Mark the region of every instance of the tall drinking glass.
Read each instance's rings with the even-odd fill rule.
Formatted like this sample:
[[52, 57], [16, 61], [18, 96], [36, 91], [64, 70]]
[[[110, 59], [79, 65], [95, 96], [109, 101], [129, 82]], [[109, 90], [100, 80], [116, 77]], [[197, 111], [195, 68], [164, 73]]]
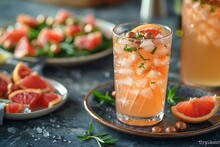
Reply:
[[192, 85], [210, 87], [220, 87], [220, 26], [220, 1], [213, 1], [209, 0], [203, 1], [197, 0], [183, 0], [182, 21], [182, 26], [183, 34], [182, 38], [181, 59], [181, 79], [184, 83]]
[[166, 90], [167, 84], [170, 59], [172, 36], [172, 32], [169, 27], [156, 24], [128, 23], [124, 23], [116, 26], [113, 30], [114, 35], [113, 38], [114, 62], [114, 72], [115, 80], [114, 80], [116, 95], [116, 113], [118, 120], [122, 122], [130, 125], [143, 126], [147, 126], [152, 125], [161, 121], [164, 114], [164, 110]]

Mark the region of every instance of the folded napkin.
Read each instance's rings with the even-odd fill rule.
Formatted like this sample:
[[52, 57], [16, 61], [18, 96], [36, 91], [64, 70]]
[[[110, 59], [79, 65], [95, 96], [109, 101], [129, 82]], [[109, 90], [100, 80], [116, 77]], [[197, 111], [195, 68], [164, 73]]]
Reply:
[[5, 103], [0, 103], [0, 125], [4, 124], [3, 123], [4, 111], [4, 107]]

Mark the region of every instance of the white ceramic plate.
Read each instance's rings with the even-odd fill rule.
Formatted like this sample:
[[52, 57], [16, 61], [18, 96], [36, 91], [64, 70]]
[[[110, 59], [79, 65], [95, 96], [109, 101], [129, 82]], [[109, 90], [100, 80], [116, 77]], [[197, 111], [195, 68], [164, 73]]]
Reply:
[[66, 101], [67, 99], [67, 95], [68, 93], [66, 88], [60, 83], [54, 80], [50, 79], [47, 78], [47, 81], [52, 85], [53, 85], [57, 92], [57, 93], [61, 95], [63, 99], [62, 100], [61, 102], [56, 105], [52, 106], [54, 107], [43, 109], [29, 113], [16, 113], [12, 114], [8, 113], [5, 113], [4, 116], [5, 119], [18, 120], [30, 119], [40, 117], [50, 113], [56, 110], [62, 106]]
[[[86, 56], [76, 57], [70, 57], [52, 58], [48, 58], [46, 62], [47, 65], [54, 65], [52, 66], [59, 65], [66, 65], [64, 66], [71, 65], [78, 65], [91, 61], [99, 59], [111, 54], [112, 54], [112, 48], [108, 48], [108, 49]], [[112, 35], [112, 30], [115, 25], [107, 21], [99, 19], [96, 19], [97, 26], [101, 29], [103, 33], [104, 33], [109, 37], [113, 36]], [[37, 58], [33, 57], [24, 57], [19, 59], [25, 61], [29, 61], [33, 62], [37, 60]], [[0, 52], [2, 50], [1, 48]], [[81, 18], [80, 16], [79, 18]]]

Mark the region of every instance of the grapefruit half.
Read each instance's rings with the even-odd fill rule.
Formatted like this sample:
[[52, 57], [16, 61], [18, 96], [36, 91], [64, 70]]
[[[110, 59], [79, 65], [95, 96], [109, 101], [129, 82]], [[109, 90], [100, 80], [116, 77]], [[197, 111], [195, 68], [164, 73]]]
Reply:
[[219, 102], [216, 98], [216, 96], [204, 96], [200, 98], [190, 98], [190, 100], [188, 101], [179, 102], [176, 106], [171, 107], [172, 113], [178, 118], [186, 122], [193, 123], [199, 123], [203, 122], [207, 120], [216, 114], [218, 110], [219, 106]]

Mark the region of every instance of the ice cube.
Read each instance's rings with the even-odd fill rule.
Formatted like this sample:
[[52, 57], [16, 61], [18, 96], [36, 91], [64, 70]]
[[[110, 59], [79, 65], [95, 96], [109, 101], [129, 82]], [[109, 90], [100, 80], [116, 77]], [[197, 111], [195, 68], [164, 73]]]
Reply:
[[209, 39], [210, 40], [214, 40], [217, 36], [217, 32], [213, 29], [209, 28], [208, 32], [207, 30], [206, 32], [207, 36]]
[[136, 53], [132, 53], [129, 57], [128, 61], [129, 60], [133, 61], [132, 62], [137, 60], [138, 59], [138, 55]]
[[128, 39], [122, 38], [118, 38], [117, 43], [120, 44], [124, 45], [131, 44], [131, 43]]
[[159, 66], [163, 66], [168, 64], [169, 62], [169, 61], [166, 57], [165, 59], [161, 60], [163, 59], [154, 59], [154, 65]]
[[200, 34], [197, 38], [197, 39], [200, 43], [207, 44], [208, 44], [208, 41], [205, 35]]
[[133, 79], [128, 77], [128, 78], [120, 80], [118, 80], [118, 84], [121, 85], [132, 86], [133, 84]]
[[139, 94], [140, 90], [141, 89], [131, 89], [130, 92], [130, 94], [137, 96]]
[[123, 98], [118, 98], [118, 102], [120, 106], [121, 104], [122, 106], [130, 104], [129, 103], [129, 99]]
[[136, 73], [136, 74], [140, 76], [141, 75], [143, 75], [144, 69], [140, 68], [137, 68]]
[[167, 48], [162, 49], [157, 51], [157, 52], [160, 57], [167, 56], [169, 53], [169, 48], [168, 50], [169, 46], [167, 44]]
[[132, 63], [132, 61], [127, 58], [122, 58], [118, 59], [118, 62], [117, 62], [119, 65], [127, 67], [131, 65]]
[[134, 73], [133, 72], [131, 69], [125, 68], [120, 68], [118, 71], [118, 73], [126, 75], [130, 75]]
[[147, 98], [147, 99], [155, 97], [154, 96], [154, 95], [150, 87], [143, 89], [140, 91], [140, 96]]
[[123, 50], [120, 46], [114, 45], [114, 49], [113, 50], [115, 54], [119, 55], [123, 53]]
[[150, 40], [146, 40], [142, 41], [142, 43], [140, 45], [140, 47], [153, 46], [154, 47], [155, 46], [153, 42]]
[[154, 70], [150, 70], [149, 74], [148, 72], [148, 77], [151, 78], [159, 78], [161, 74], [160, 72]]
[[147, 86], [148, 80], [147, 78], [142, 78], [144, 79], [137, 80], [135, 81], [136, 87], [141, 88], [145, 88]]

